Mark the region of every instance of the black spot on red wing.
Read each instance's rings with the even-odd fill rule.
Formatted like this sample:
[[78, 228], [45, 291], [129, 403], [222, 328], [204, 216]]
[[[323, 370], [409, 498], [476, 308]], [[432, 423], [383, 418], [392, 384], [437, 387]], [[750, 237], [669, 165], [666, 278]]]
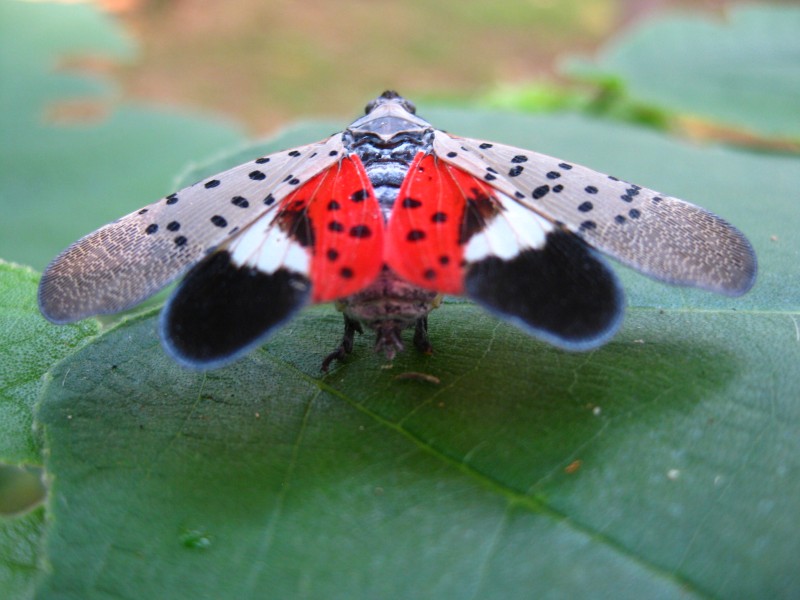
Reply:
[[153, 234], [157, 232], [159, 228], [157, 224], [151, 224], [145, 229], [145, 233], [149, 235]]
[[433, 269], [428, 269], [424, 271], [423, 275], [424, 279], [429, 280], [429, 281], [435, 279], [437, 275], [437, 272]]
[[354, 275], [354, 273], [352, 269], [348, 267], [344, 267], [340, 269], [339, 273], [341, 277], [347, 279], [351, 279]]
[[475, 234], [485, 228], [486, 224], [499, 212], [495, 200], [477, 188], [472, 188], [471, 193], [472, 195], [466, 198], [465, 208], [459, 235], [458, 243], [462, 245], [466, 244], [471, 238]]
[[332, 221], [330, 222], [329, 222], [327, 227], [329, 231], [337, 233], [344, 231], [344, 225], [340, 222], [336, 221]]
[[597, 255], [575, 235], [562, 231], [548, 233], [544, 247], [538, 250], [526, 249], [508, 261], [492, 256], [470, 265], [465, 277], [465, 289], [468, 296], [494, 313], [558, 346], [574, 350], [587, 349], [599, 345], [615, 332], [620, 323], [624, 304], [622, 292], [613, 273]]
[[249, 201], [245, 198], [241, 196], [234, 196], [231, 200], [232, 204], [240, 208], [249, 208]]
[[349, 231], [349, 236], [362, 239], [370, 237], [372, 233], [371, 229], [366, 225], [361, 224], [352, 227]]
[[451, 259], [448, 255], [441, 255], [438, 259], [439, 264], [443, 266], [445, 266], [449, 264]]
[[327, 210], [332, 211], [340, 210], [341, 206], [337, 200], [333, 199], [328, 203], [327, 208]]
[[443, 212], [437, 212], [432, 215], [431, 220], [434, 223], [443, 223], [447, 221], [447, 214]]
[[265, 173], [259, 170], [255, 170], [251, 172], [248, 175], [251, 180], [257, 181], [264, 180], [266, 177]]
[[333, 261], [337, 260], [340, 254], [339, 253], [336, 249], [331, 248], [327, 250], [326, 255], [328, 259], [328, 260]]
[[221, 182], [215, 178], [204, 183], [204, 188], [209, 189], [217, 187]]
[[407, 241], [413, 242], [422, 240], [426, 238], [426, 233], [421, 230], [410, 230], [406, 237]]
[[222, 251], [210, 254], [193, 268], [176, 289], [161, 314], [160, 326], [165, 347], [181, 363], [198, 368], [216, 367], [231, 361], [255, 346], [307, 303], [310, 295], [310, 281], [302, 275], [280, 268], [271, 275], [250, 267], [238, 267], [232, 264], [228, 252]]
[[302, 205], [296, 209], [283, 208], [274, 219], [277, 226], [289, 236], [303, 247], [309, 247], [313, 248], [315, 244], [315, 238], [312, 223]]
[[351, 194], [350, 199], [355, 202], [361, 202], [369, 197], [369, 191], [366, 189], [361, 189]]
[[417, 208], [422, 206], [422, 202], [416, 199], [409, 197], [405, 197], [400, 205], [404, 208]]

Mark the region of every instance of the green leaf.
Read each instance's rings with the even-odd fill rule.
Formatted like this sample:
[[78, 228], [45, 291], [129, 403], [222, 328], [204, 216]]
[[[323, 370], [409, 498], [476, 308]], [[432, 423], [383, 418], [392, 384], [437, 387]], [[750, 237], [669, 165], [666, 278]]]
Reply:
[[576, 61], [566, 65], [566, 73], [596, 79], [602, 75], [623, 82], [630, 96], [658, 107], [702, 117], [769, 136], [800, 139], [800, 60], [800, 8], [789, 6], [751, 6], [731, 9], [725, 19], [713, 19], [689, 14], [649, 21], [609, 45], [592, 64]]
[[41, 549], [46, 527], [43, 509], [39, 509], [16, 518], [0, 517], [0, 586], [5, 598], [11, 599], [34, 598], [37, 579], [42, 570], [40, 559]]
[[[787, 596], [800, 589], [795, 563], [800, 476], [798, 297], [784, 282], [797, 280], [798, 248], [790, 199], [800, 183], [797, 160], [685, 145], [650, 132], [576, 117], [533, 117], [421, 109], [419, 113], [450, 131], [532, 147], [695, 200], [740, 225], [753, 241], [761, 260], [761, 277], [752, 293], [739, 300], [665, 286], [624, 270], [630, 306], [622, 333], [604, 348], [587, 354], [567, 354], [538, 342], [465, 303], [448, 303], [430, 317], [434, 357], [405, 352], [388, 368], [370, 349], [369, 335], [359, 339], [354, 355], [323, 378], [318, 364], [341, 336], [341, 318], [327, 306], [311, 309], [285, 327], [264, 348], [228, 368], [203, 374], [183, 371], [160, 351], [154, 316], [127, 321], [55, 368], [38, 414], [50, 452], [46, 466], [53, 482], [49, 506], [53, 521], [46, 550], [53, 572], [42, 582], [41, 595], [83, 598], [111, 594], [234, 597], [265, 593], [278, 597], [534, 597], [547, 595], [636, 597]], [[404, 372], [434, 375], [439, 385], [423, 377], [398, 379]]]
[[[250, 597], [262, 589], [277, 597], [385, 597], [394, 594], [417, 597], [537, 597], [556, 589], [564, 595], [611, 594], [625, 588], [627, 597], [779, 594], [798, 585], [795, 573], [798, 485], [797, 343], [788, 315], [750, 313], [632, 310], [624, 332], [608, 346], [591, 354], [564, 354], [535, 341], [464, 303], [444, 307], [435, 318], [436, 355], [430, 359], [406, 352], [389, 369], [361, 343], [354, 357], [325, 379], [318, 376], [318, 363], [340, 332], [339, 318], [324, 308], [308, 311], [263, 349], [227, 369], [206, 374], [184, 372], [160, 355], [153, 317], [134, 321], [107, 335], [55, 370], [40, 415], [50, 450], [53, 524], [48, 547], [53, 573], [44, 583], [43, 598], [56, 591], [77, 599], [125, 592], [136, 597]], [[442, 385], [394, 377], [408, 371], [435, 374]], [[772, 377], [768, 393], [760, 393], [767, 371]], [[583, 465], [575, 473], [564, 472], [577, 459]]]
[[43, 319], [36, 304], [36, 290], [40, 276], [29, 269], [13, 265], [0, 261], [0, 462], [19, 464], [41, 464], [40, 440], [34, 438], [32, 411], [40, 391], [42, 376], [54, 363], [74, 351], [98, 332], [97, 322], [90, 320], [63, 327], [53, 326]]
[[[229, 124], [197, 116], [124, 104], [112, 107], [113, 87], [108, 81], [83, 75], [53, 72], [66, 57], [89, 56], [128, 58], [134, 50], [110, 19], [91, 5], [66, 5], [0, 0], [0, 130], [8, 142], [0, 145], [0, 198], [4, 211], [0, 226], [0, 257], [41, 268], [70, 243], [107, 222], [170, 193], [174, 175], [188, 162], [241, 144], [243, 137]], [[58, 122], [47, 116], [66, 101], [79, 101], [109, 114], [97, 122]]]
[[[39, 314], [35, 299], [39, 276], [30, 270], [0, 261], [0, 481], [0, 588], [8, 598], [30, 597], [39, 568], [37, 557], [45, 526], [44, 515], [41, 509], [13, 518], [5, 516], [8, 512], [16, 512], [41, 502], [43, 493], [42, 486], [9, 465], [42, 465], [40, 438], [33, 436], [33, 406], [38, 398], [44, 373], [57, 361], [78, 348], [97, 332], [96, 322], [90, 321], [64, 327], [57, 327], [46, 322]], [[20, 486], [26, 479], [28, 484]]]

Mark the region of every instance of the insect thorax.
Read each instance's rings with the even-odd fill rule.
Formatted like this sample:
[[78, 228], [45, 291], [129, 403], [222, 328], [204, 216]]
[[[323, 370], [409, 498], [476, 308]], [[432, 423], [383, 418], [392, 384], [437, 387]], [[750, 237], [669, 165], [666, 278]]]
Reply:
[[433, 140], [433, 130], [429, 128], [414, 127], [409, 129], [403, 129], [394, 133], [378, 133], [371, 131], [346, 130], [343, 135], [344, 146], [350, 153], [358, 155], [364, 165], [385, 218], [388, 219], [390, 213], [411, 163], [418, 152], [429, 153]]

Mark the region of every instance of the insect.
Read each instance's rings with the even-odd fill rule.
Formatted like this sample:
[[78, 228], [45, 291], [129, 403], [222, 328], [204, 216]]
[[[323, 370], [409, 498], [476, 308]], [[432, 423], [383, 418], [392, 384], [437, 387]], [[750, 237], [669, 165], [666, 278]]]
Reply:
[[322, 141], [262, 157], [200, 181], [97, 230], [70, 246], [45, 269], [38, 294], [42, 314], [56, 324], [129, 309], [185, 273], [161, 312], [160, 331], [165, 348], [179, 363], [196, 368], [221, 367], [257, 346], [307, 304], [335, 301], [344, 315], [344, 335], [338, 347], [322, 361], [323, 370], [352, 351], [356, 332], [374, 331], [377, 349], [389, 359], [404, 348], [402, 330], [413, 328], [413, 343], [420, 351], [431, 352], [427, 317], [445, 294], [465, 295], [495, 315], [565, 350], [587, 350], [605, 343], [620, 325], [625, 299], [613, 272], [595, 249], [658, 280], [738, 296], [753, 286], [757, 262], [751, 245], [737, 229], [702, 208], [569, 162], [519, 148], [449, 135], [416, 115], [414, 104], [389, 90], [368, 104], [364, 115], [344, 130]]

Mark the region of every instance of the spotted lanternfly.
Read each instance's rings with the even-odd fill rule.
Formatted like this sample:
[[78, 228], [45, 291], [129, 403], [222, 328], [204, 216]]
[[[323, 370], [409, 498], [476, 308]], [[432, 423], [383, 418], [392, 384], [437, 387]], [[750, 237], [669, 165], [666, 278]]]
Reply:
[[366, 106], [366, 115], [326, 140], [259, 158], [199, 182], [104, 227], [73, 244], [48, 266], [39, 285], [41, 313], [57, 324], [129, 309], [186, 272], [161, 313], [160, 326], [165, 349], [182, 364], [197, 368], [220, 367], [252, 349], [307, 304], [334, 300], [344, 314], [345, 330], [340, 346], [323, 360], [323, 370], [352, 351], [354, 335], [365, 327], [376, 332], [376, 348], [390, 358], [404, 347], [400, 332], [413, 326], [415, 347], [429, 353], [428, 315], [444, 294], [465, 295], [492, 313], [557, 346], [569, 350], [586, 350], [604, 343], [618, 330], [625, 301], [615, 274], [595, 252], [595, 248], [655, 279], [735, 296], [750, 290], [757, 270], [752, 246], [738, 230], [704, 209], [578, 165], [519, 148], [449, 135], [415, 115], [415, 105], [389, 90]]

